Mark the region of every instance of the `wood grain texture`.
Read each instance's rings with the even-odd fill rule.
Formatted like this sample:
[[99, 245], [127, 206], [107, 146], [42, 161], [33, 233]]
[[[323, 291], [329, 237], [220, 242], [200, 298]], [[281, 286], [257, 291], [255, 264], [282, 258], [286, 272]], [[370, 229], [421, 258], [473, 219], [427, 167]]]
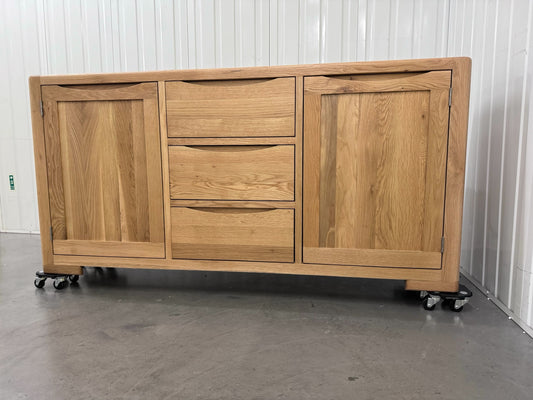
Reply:
[[229, 260], [288, 262], [294, 262], [294, 211], [290, 209], [264, 209], [178, 208], [172, 208], [172, 250], [173, 258], [194, 259]]
[[[430, 264], [429, 268], [435, 268], [436, 258], [440, 267], [440, 240], [442, 236], [446, 145], [448, 125], [447, 89], [440, 89], [450, 83], [450, 72], [442, 71], [437, 74], [427, 73], [389, 81], [380, 78], [372, 91], [373, 81], [368, 79], [357, 81], [341, 79], [305, 78], [306, 113], [313, 114], [305, 119], [305, 203], [304, 226], [304, 257], [321, 256], [320, 260], [304, 258], [305, 262], [326, 262], [325, 254], [334, 255], [336, 250], [321, 252], [306, 252], [307, 248], [338, 248], [345, 262], [357, 265], [367, 265], [366, 253], [341, 251], [340, 249], [367, 249], [382, 250], [382, 258], [387, 259], [390, 267], [393, 259], [385, 255], [397, 251], [428, 252]], [[416, 78], [421, 80], [421, 88], [416, 88]], [[398, 266], [407, 266], [400, 256]], [[413, 268], [417, 259], [413, 256]]]
[[91, 85], [79, 87], [65, 86], [47, 86], [43, 91], [43, 101], [53, 101], [60, 97], [62, 101], [93, 101], [143, 99], [153, 99], [157, 97], [157, 86], [153, 83], [141, 83], [133, 85]]
[[41, 244], [42, 260], [44, 270], [48, 272], [53, 263], [53, 259], [52, 242], [50, 238], [50, 231], [51, 221], [49, 200], [48, 193], [48, 185], [46, 153], [44, 130], [44, 121], [40, 113], [41, 92], [40, 79], [32, 76], [29, 80], [31, 113], [33, 140], [35, 166], [37, 189], [38, 204]]
[[467, 58], [454, 58], [452, 102], [450, 112], [450, 124], [448, 148], [444, 231], [445, 245], [443, 256], [443, 281], [451, 283], [457, 291], [459, 278], [461, 239], [464, 191], [468, 119], [471, 66], [471, 60]]
[[141, 72], [102, 74], [92, 74], [45, 76], [41, 77], [42, 84], [65, 84], [74, 85], [129, 82], [190, 80], [255, 79], [302, 76], [340, 75], [420, 72], [443, 70], [451, 70], [459, 67], [464, 63], [469, 63], [470, 59], [466, 57], [456, 57], [454, 58], [442, 58], [354, 62], [300, 65], [236, 68], [226, 68]]
[[169, 146], [178, 146], [182, 145], [199, 146], [204, 146], [208, 145], [212, 146], [217, 145], [225, 146], [240, 145], [254, 145], [258, 146], [265, 145], [290, 144], [296, 144], [297, 140], [295, 137], [253, 137], [249, 138], [239, 137], [211, 138], [203, 137], [205, 138], [177, 138], [173, 137], [171, 138], [167, 138], [167, 142]]
[[279, 263], [273, 262], [257, 262], [210, 260], [150, 259], [134, 258], [72, 256], [54, 255], [54, 262], [58, 267], [64, 264], [69, 265], [76, 262], [82, 265], [97, 265], [124, 268], [134, 268], [180, 270], [215, 271], [289, 274], [301, 275], [332, 276], [362, 278], [395, 279], [402, 280], [421, 279], [432, 286], [441, 282], [441, 270], [432, 269], [395, 268], [342, 265], [310, 264]]
[[[62, 265], [55, 264], [55, 260], [54, 259], [54, 264], [50, 265], [48, 265], [44, 268], [44, 272], [49, 273], [53, 273], [69, 275], [83, 275], [83, 268], [79, 265], [68, 265], [60, 264]], [[87, 266], [87, 263], [82, 264]]]
[[416, 280], [410, 279], [406, 280], [405, 290], [409, 290], [441, 291], [450, 292], [458, 292], [458, 283], [454, 281], [446, 281], [442, 276], [438, 281], [420, 280]]
[[[43, 258], [46, 272], [80, 273], [79, 265], [95, 265], [121, 267], [281, 273], [395, 279], [407, 279], [407, 289], [456, 290], [458, 281], [460, 241], [470, 74], [470, 58], [449, 58], [444, 59], [410, 60], [289, 66], [153, 72], [39, 77], [30, 78], [32, 117], [33, 123]], [[261, 207], [273, 212], [272, 206], [294, 209], [294, 222], [298, 225], [298, 207], [303, 207], [306, 217], [303, 221], [304, 242], [332, 241], [332, 236], [318, 230], [308, 233], [309, 222], [316, 218], [318, 225], [326, 223], [333, 218], [333, 214], [320, 215], [317, 211], [322, 198], [309, 199], [308, 188], [317, 185], [317, 193], [330, 182], [320, 182], [321, 173], [332, 173], [333, 157], [329, 162], [320, 160], [321, 153], [329, 154], [330, 150], [321, 148], [321, 127], [333, 126], [332, 121], [321, 121], [322, 92], [305, 91], [304, 110], [320, 105], [318, 115], [306, 112], [302, 117], [298, 104], [299, 80], [309, 90], [302, 76], [324, 76], [335, 81], [349, 80], [358, 85], [394, 79], [412, 79], [429, 71], [452, 71], [453, 87], [447, 166], [448, 170], [444, 222], [446, 241], [441, 269], [388, 267], [375, 267], [348, 265], [309, 264], [277, 262], [169, 259], [171, 252], [167, 247], [167, 259], [137, 258], [127, 254], [117, 257], [103, 256], [53, 255], [47, 228], [50, 224], [50, 208], [41, 206], [48, 202], [48, 176], [44, 172], [49, 165], [41, 165], [46, 158], [42, 118], [39, 112], [40, 85], [75, 84], [80, 86], [58, 89], [69, 89], [69, 99], [76, 101], [105, 101], [98, 93], [104, 88], [108, 100], [143, 100], [123, 93], [146, 81], [174, 81], [217, 81], [218, 86], [224, 85], [224, 80], [294, 78], [296, 91], [295, 122], [295, 137], [226, 137], [168, 138], [168, 145], [220, 145], [224, 146], [282, 144], [294, 144], [296, 152], [295, 163], [295, 201], [226, 201], [204, 200], [170, 200], [169, 195], [165, 195], [165, 210], [172, 205], [212, 208], [248, 208]], [[305, 154], [303, 167], [305, 180], [303, 205], [298, 197], [299, 183], [298, 173], [300, 152], [298, 147], [303, 138]], [[439, 168], [442, 158], [430, 156], [432, 152], [440, 156], [440, 147], [427, 142], [427, 168]], [[429, 106], [433, 111], [435, 103], [444, 102], [446, 87], [427, 89], [436, 95], [430, 95]], [[424, 193], [424, 204], [438, 198], [438, 191]], [[165, 102], [164, 89], [159, 87], [159, 106], [163, 113]], [[446, 113], [430, 114], [429, 124], [440, 121]], [[350, 95], [352, 89], [348, 82], [348, 89], [337, 89], [339, 96]], [[298, 140], [298, 133], [303, 118], [306, 134]], [[160, 114], [161, 134], [165, 136], [165, 116]], [[314, 124], [317, 135], [309, 135], [308, 124]], [[330, 110], [335, 109], [335, 101], [329, 98], [327, 106]], [[431, 209], [424, 208], [424, 220], [428, 211], [430, 219], [434, 218]], [[55, 107], [45, 102], [45, 115]], [[169, 224], [167, 219], [167, 245], [170, 244]], [[333, 196], [323, 193], [326, 203]], [[337, 249], [325, 247], [319, 250], [332, 251]], [[109, 85], [101, 88], [101, 84], [114, 83], [121, 85]], [[352, 100], [341, 100], [346, 107]], [[298, 239], [298, 226], [293, 235]], [[109, 234], [116, 234], [116, 230], [110, 229]], [[90, 90], [97, 94], [85, 94]], [[154, 99], [148, 91], [148, 99]], [[161, 140], [161, 148], [167, 149]], [[60, 121], [56, 114], [56, 125]], [[433, 161], [437, 166], [429, 167]], [[298, 243], [294, 249], [298, 253]], [[428, 225], [430, 231], [436, 230]], [[432, 246], [429, 242], [423, 246]]]
[[294, 136], [295, 100], [295, 78], [279, 78], [270, 80], [210, 81], [202, 82], [166, 82], [167, 129], [169, 137], [233, 137], [240, 136], [244, 137], [263, 136]]
[[259, 208], [268, 209], [289, 208], [294, 209], [297, 205], [295, 201], [260, 201], [224, 200], [170, 200], [171, 207], [189, 207], [204, 208], [208, 207], [217, 208]]
[[333, 77], [319, 76], [308, 79], [305, 86], [306, 91], [319, 92], [323, 94], [364, 93], [411, 91], [442, 89], [449, 89], [451, 82], [451, 71], [432, 71], [419, 74], [398, 77], [393, 74], [365, 76], [364, 78], [356, 76], [354, 77]]
[[[156, 84], [140, 84], [127, 88], [130, 99], [110, 100], [108, 94], [119, 90], [88, 90], [91, 101], [71, 100], [70, 89], [58, 87], [43, 87], [45, 113], [45, 134], [51, 218], [54, 240], [93, 241], [121, 242], [125, 244], [147, 242], [156, 243], [163, 248], [164, 238], [162, 205], [161, 162]], [[159, 257], [161, 252], [145, 252], [145, 257]], [[84, 97], [82, 89], [75, 89], [80, 98]], [[144, 98], [149, 90], [154, 98]], [[100, 92], [105, 100], [97, 100]], [[68, 94], [62, 98], [63, 89]], [[139, 92], [136, 99], [136, 88]]]
[[67, 255], [101, 256], [120, 257], [142, 257], [165, 258], [165, 247], [160, 243], [112, 241], [108, 240], [104, 241], [92, 240], [54, 240], [54, 254]]
[[165, 82], [161, 80], [158, 84], [159, 116], [161, 151], [161, 159], [163, 200], [164, 216], [165, 240], [165, 258], [172, 259], [171, 234], [171, 217], [170, 212], [171, 208], [170, 193], [169, 163], [168, 150], [168, 145], [166, 121], [166, 97]]
[[[315, 263], [365, 266], [380, 267], [407, 268], [432, 269], [441, 269], [441, 252], [435, 252], [395, 250], [384, 251], [376, 249], [331, 248], [315, 247], [317, 248], [304, 248], [304, 260], [311, 260]], [[353, 262], [357, 259], [357, 265]]]
[[266, 146], [169, 146], [170, 188], [171, 199], [258, 200], [281, 200], [290, 201], [294, 200], [294, 145], [270, 145]]
[[[321, 153], [321, 97], [320, 93], [315, 93], [309, 92], [304, 94], [304, 125], [303, 140], [304, 144], [303, 149], [303, 226], [303, 248], [310, 247], [317, 247], [319, 242], [319, 221], [320, 187], [321, 169], [316, 166], [320, 166], [321, 161], [320, 157]], [[304, 89], [305, 91], [306, 80], [304, 77]]]
[[301, 263], [303, 258], [303, 228], [302, 224], [303, 218], [303, 88], [303, 77], [296, 77], [296, 114], [295, 135], [296, 139], [295, 156], [295, 226], [295, 230], [294, 234], [295, 238], [295, 263]]

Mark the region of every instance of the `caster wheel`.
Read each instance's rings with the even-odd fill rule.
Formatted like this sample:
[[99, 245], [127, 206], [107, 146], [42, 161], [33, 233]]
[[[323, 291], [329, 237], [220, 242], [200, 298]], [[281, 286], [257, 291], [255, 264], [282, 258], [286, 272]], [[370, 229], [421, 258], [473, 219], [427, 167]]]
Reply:
[[53, 284], [54, 288], [58, 290], [60, 290], [64, 289], [67, 285], [68, 284], [66, 280], [60, 280], [56, 279]]
[[436, 306], [436, 304], [429, 305], [429, 297], [428, 297], [423, 300], [423, 308], [430, 311], [434, 310]]
[[40, 289], [44, 287], [45, 283], [46, 280], [44, 279], [36, 278], [34, 281], [34, 283], [35, 287]]
[[461, 312], [463, 309], [463, 305], [457, 306], [456, 301], [452, 301], [449, 303], [449, 307], [451, 311], [456, 312]]
[[69, 279], [71, 283], [75, 283], [78, 282], [79, 278], [79, 275], [71, 275], [67, 278]]

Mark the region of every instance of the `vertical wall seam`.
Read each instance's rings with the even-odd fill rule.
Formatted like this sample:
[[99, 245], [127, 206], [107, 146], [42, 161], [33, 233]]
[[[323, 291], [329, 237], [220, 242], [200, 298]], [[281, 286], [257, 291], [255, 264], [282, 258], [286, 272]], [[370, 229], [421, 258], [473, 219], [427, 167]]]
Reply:
[[[483, 35], [483, 38], [481, 48], [480, 69], [478, 89], [478, 97], [477, 118], [478, 122], [481, 118], [483, 101], [481, 101], [483, 94], [483, 90], [484, 88], [482, 84], [484, 78], [485, 70], [485, 62], [484, 64], [486, 49], [486, 35]], [[485, 286], [486, 282], [485, 251], [485, 230], [483, 230], [483, 245], [482, 252], [483, 250], [482, 261], [482, 282]], [[488, 8], [485, 3], [482, 5], [483, 9], [483, 19], [482, 32], [484, 33], [486, 30], [486, 25]], [[479, 164], [479, 155], [476, 161], [476, 188], [480, 172], [478, 168]], [[478, 124], [477, 130], [478, 134], [478, 145], [481, 144], [482, 137], [482, 133], [483, 134]], [[479, 145], [478, 146], [478, 155], [481, 150]], [[485, 226], [486, 220], [483, 220], [483, 226]], [[475, 28], [473, 26], [473, 31]], [[483, 215], [485, 216], [485, 211]]]
[[496, 265], [498, 269], [500, 263], [501, 241], [502, 211], [503, 196], [504, 168], [507, 131], [507, 120], [509, 104], [508, 105], [509, 95], [510, 69], [512, 34], [512, 23], [514, 16], [515, 1], [513, 0], [511, 4], [511, 9], [509, 19], [509, 27], [511, 27], [508, 40], [507, 47], [506, 79], [504, 101], [505, 106], [504, 109], [503, 123], [502, 142], [502, 150], [500, 164], [500, 169], [501, 173], [500, 178], [499, 194], [498, 213], [498, 229], [497, 242]]
[[[490, 177], [490, 167], [492, 143], [493, 114], [494, 94], [495, 65], [496, 63], [496, 44], [498, 35], [499, 5], [499, 0], [496, 0], [496, 7], [494, 22], [493, 50], [492, 59], [492, 68], [490, 92], [489, 120], [487, 156], [486, 171], [486, 178], [485, 189], [486, 193], [485, 200], [485, 210], [484, 233], [483, 264], [483, 268], [486, 269], [487, 247], [488, 214], [488, 212]], [[495, 294], [497, 293], [499, 274], [499, 269], [496, 263], [495, 282]]]
[[[480, 138], [479, 129], [477, 129], [477, 133], [476, 137], [477, 141], [475, 157], [474, 172], [474, 188], [478, 188], [478, 176], [479, 150], [479, 146]], [[475, 230], [477, 219], [477, 212], [473, 209], [473, 228], [471, 242], [471, 260], [470, 260], [472, 267], [474, 264], [474, 243], [476, 235], [476, 230]], [[471, 35], [470, 48], [470, 53], [468, 54], [473, 54], [473, 42], [475, 27], [472, 23]], [[476, 4], [475, 0], [473, 2], [472, 15], [475, 15]], [[482, 284], [485, 285], [484, 278], [484, 274], [482, 271]], [[478, 85], [480, 88], [478, 91], [480, 95], [481, 93], [481, 85]], [[483, 76], [480, 73], [479, 76]], [[479, 95], [478, 99], [481, 97]], [[464, 45], [464, 39], [463, 42]], [[479, 111], [479, 105], [478, 108]]]
[[528, 19], [526, 39], [526, 50], [524, 60], [524, 75], [522, 88], [520, 120], [518, 148], [517, 171], [515, 181], [515, 195], [513, 209], [513, 217], [512, 234], [511, 247], [510, 272], [508, 302], [508, 307], [513, 311], [512, 298], [512, 293], [515, 264], [515, 256], [517, 215], [520, 187], [521, 164], [522, 154], [522, 145], [524, 138], [524, 121], [528, 75], [529, 49], [530, 45], [531, 27], [532, 2], [528, 2]]

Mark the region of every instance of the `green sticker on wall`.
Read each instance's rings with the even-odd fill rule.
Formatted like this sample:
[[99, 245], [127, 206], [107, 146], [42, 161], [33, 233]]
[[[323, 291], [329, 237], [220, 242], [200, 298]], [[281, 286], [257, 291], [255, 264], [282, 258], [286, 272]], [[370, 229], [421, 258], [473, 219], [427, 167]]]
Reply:
[[14, 177], [14, 175], [9, 175], [10, 190], [15, 190]]

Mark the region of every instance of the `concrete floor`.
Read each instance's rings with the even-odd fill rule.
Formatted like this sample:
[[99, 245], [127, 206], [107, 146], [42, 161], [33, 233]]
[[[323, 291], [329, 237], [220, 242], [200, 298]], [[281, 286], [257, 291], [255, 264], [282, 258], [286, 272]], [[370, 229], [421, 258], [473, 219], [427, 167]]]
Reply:
[[49, 280], [41, 291], [33, 287], [33, 274], [40, 266], [39, 236], [0, 234], [0, 399], [348, 399], [533, 399], [533, 341], [478, 291], [461, 314], [439, 308], [433, 312], [423, 311], [416, 293], [402, 291], [402, 282], [332, 278], [172, 271], [98, 270], [89, 267], [78, 284], [56, 292]]

